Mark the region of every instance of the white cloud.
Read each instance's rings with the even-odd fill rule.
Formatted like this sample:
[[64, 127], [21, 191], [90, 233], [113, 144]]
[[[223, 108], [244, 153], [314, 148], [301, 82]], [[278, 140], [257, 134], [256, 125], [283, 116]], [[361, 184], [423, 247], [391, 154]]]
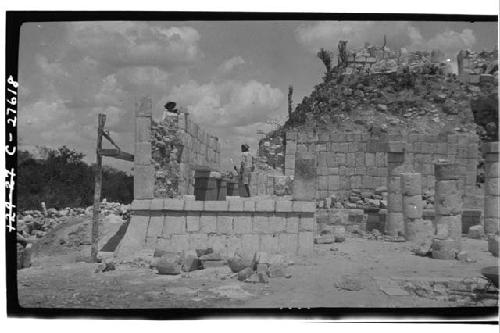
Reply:
[[383, 45], [383, 37], [386, 36], [387, 46], [393, 49], [404, 47], [410, 50], [426, 50], [439, 49], [449, 55], [455, 55], [457, 51], [463, 48], [467, 48], [472, 47], [476, 40], [474, 33], [471, 29], [465, 29], [461, 32], [449, 30], [439, 33], [426, 40], [422, 35], [420, 31], [409, 22], [390, 22], [366, 21], [362, 22], [340, 21], [323, 21], [300, 25], [296, 31], [296, 37], [299, 42], [313, 51], [317, 51], [320, 47], [330, 49], [337, 53], [338, 40], [348, 40], [348, 48], [358, 48], [363, 46], [365, 42], [380, 46]]
[[169, 99], [176, 101], [187, 108], [199, 122], [209, 124], [214, 127], [240, 126], [253, 124], [259, 122], [264, 122], [278, 112], [283, 105], [284, 101], [284, 96], [280, 89], [274, 88], [268, 84], [264, 84], [254, 80], [246, 82], [231, 80], [220, 82], [212, 82], [205, 84], [200, 84], [192, 80], [187, 83], [174, 87], [169, 95]]
[[76, 22], [68, 23], [68, 37], [73, 47], [84, 52], [94, 58], [107, 63], [120, 66], [126, 66], [130, 65], [137, 66], [162, 66], [185, 65], [197, 61], [202, 55], [198, 45], [200, 38], [198, 31], [191, 27], [164, 27], [143, 22], [119, 22], [109, 21], [107, 22]]
[[220, 71], [224, 73], [227, 73], [231, 71], [236, 67], [242, 65], [246, 63], [244, 59], [243, 58], [239, 56], [235, 56], [225, 61], [219, 68]]

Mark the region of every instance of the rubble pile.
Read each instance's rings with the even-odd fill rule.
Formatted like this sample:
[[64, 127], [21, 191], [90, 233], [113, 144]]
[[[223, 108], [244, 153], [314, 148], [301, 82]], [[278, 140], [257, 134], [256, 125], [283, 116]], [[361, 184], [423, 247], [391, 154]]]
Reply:
[[[70, 217], [84, 217], [91, 218], [93, 213], [93, 205], [86, 208], [67, 208], [61, 209], [49, 208], [45, 212], [38, 210], [27, 210], [19, 213], [17, 217], [17, 232], [19, 241], [26, 243], [31, 243], [44, 236], [59, 225], [66, 222]], [[129, 205], [125, 205], [115, 202], [102, 201], [100, 207], [100, 212], [104, 221], [115, 223], [120, 223], [125, 220], [129, 220]]]
[[[497, 66], [493, 65], [496, 60], [496, 51], [491, 53], [490, 59], [478, 61], [479, 68], [488, 63], [490, 74], [480, 74], [492, 80], [483, 80], [477, 84], [462, 81], [451, 70], [451, 59], [445, 59], [442, 53], [437, 50], [430, 52], [408, 52], [404, 50], [393, 51], [386, 47], [380, 48], [368, 45], [364, 48], [356, 51], [345, 50], [345, 62], [339, 61], [339, 65], [328, 71], [320, 84], [316, 85], [310, 96], [306, 96], [291, 115], [283, 128], [327, 128], [331, 130], [364, 130], [397, 133], [402, 131], [425, 134], [447, 132], [458, 132], [473, 133], [482, 131], [478, 126], [485, 127], [477, 116], [475, 125], [471, 104], [477, 99], [481, 100], [483, 95], [497, 95]], [[493, 117], [495, 107], [491, 101], [484, 110]]]
[[326, 198], [317, 201], [317, 208], [330, 209], [330, 208], [341, 209], [363, 209], [376, 208], [383, 209], [387, 208], [387, 195], [388, 197], [387, 187], [382, 186], [372, 190], [367, 189], [363, 190], [353, 189], [345, 195], [341, 195], [333, 194]]
[[257, 168], [266, 169], [278, 169], [283, 171], [285, 167], [285, 152], [284, 137], [279, 133], [270, 133], [264, 138], [259, 141], [259, 151], [258, 155], [261, 162], [257, 166]]
[[158, 122], [152, 121], [151, 133], [152, 157], [154, 161], [155, 171], [155, 178], [154, 197], [164, 197], [173, 198], [179, 195], [180, 163], [180, 157], [182, 153], [183, 147], [182, 141], [178, 138], [178, 120], [177, 116], [167, 116], [162, 121]]
[[270, 278], [285, 277], [290, 279], [291, 275], [288, 270], [289, 262], [281, 255], [271, 255], [264, 252], [256, 252], [252, 259], [236, 253], [233, 257], [225, 258], [211, 248], [205, 248], [177, 253], [166, 252], [156, 249], [154, 253], [154, 259], [151, 264], [151, 268], [156, 269], [159, 274], [172, 275], [177, 275], [210, 268], [228, 267], [232, 273], [231, 277], [236, 278], [240, 281], [251, 283], [268, 283]]

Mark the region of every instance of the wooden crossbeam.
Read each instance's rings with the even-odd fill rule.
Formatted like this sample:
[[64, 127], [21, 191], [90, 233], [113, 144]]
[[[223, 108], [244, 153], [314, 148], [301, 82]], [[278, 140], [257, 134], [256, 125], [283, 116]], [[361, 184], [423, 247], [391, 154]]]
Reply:
[[114, 157], [112, 158], [120, 159], [132, 162], [134, 161], [134, 155], [131, 154], [117, 149], [101, 149], [99, 152], [101, 156]]

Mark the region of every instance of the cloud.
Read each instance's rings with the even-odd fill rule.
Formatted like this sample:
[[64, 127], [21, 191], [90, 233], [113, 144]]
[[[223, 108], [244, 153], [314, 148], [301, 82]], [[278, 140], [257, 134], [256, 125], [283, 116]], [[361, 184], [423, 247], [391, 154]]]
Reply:
[[425, 50], [439, 49], [445, 53], [445, 54], [454, 55], [461, 49], [470, 48], [476, 43], [476, 38], [473, 31], [470, 29], [464, 29], [461, 33], [456, 31], [448, 30], [437, 34], [429, 40], [425, 40], [417, 29], [413, 28], [411, 29], [410, 34], [412, 42], [408, 48], [412, 50], [424, 49]]
[[197, 61], [202, 55], [198, 45], [200, 38], [198, 31], [191, 27], [172, 27], [166, 28], [159, 25], [154, 25], [143, 22], [122, 22], [109, 21], [105, 22], [73, 22], [67, 24], [67, 36], [76, 52], [82, 51], [100, 61], [119, 66], [164, 66], [187, 65]]
[[438, 33], [429, 39], [425, 39], [422, 35], [420, 31], [409, 22], [392, 22], [366, 21], [362, 22], [340, 21], [323, 21], [314, 23], [302, 24], [296, 30], [296, 38], [298, 42], [315, 52], [321, 47], [333, 50], [336, 54], [338, 40], [348, 40], [348, 48], [358, 48], [363, 46], [365, 42], [380, 46], [383, 45], [383, 36], [386, 35], [387, 46], [393, 49], [404, 47], [410, 50], [426, 50], [439, 49], [449, 55], [455, 55], [458, 50], [471, 47], [475, 44], [476, 40], [474, 33], [471, 29], [465, 29], [461, 32], [450, 30]]
[[244, 59], [238, 55], [227, 60], [219, 67], [219, 71], [220, 71], [223, 73], [227, 73], [231, 71], [236, 67], [242, 65], [246, 63]]
[[284, 95], [280, 89], [274, 88], [269, 85], [253, 80], [246, 82], [234, 80], [228, 80], [220, 82], [210, 81], [204, 85], [192, 80], [191, 81], [173, 88], [169, 96], [170, 100], [178, 101], [179, 104], [184, 105], [193, 116], [196, 119], [201, 123], [209, 124], [213, 127], [223, 127], [248, 125], [269, 120], [272, 115], [278, 113], [284, 102]]

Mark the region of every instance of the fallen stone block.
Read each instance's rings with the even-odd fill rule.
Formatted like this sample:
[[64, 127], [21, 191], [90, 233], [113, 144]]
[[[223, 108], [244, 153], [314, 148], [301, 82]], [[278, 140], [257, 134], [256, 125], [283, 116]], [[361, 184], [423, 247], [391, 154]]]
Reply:
[[200, 269], [202, 265], [199, 259], [194, 251], [193, 252], [189, 252], [184, 254], [182, 262], [182, 270], [185, 272], [189, 272], [191, 271]]
[[460, 251], [460, 247], [459, 243], [455, 240], [451, 239], [434, 239], [432, 245], [432, 259], [450, 260], [454, 260], [456, 258], [456, 254]]
[[157, 262], [156, 266], [159, 274], [165, 275], [176, 275], [181, 273], [181, 259], [179, 255], [167, 254], [163, 256], [157, 261]]
[[268, 264], [258, 263], [260, 264], [257, 264], [256, 268], [256, 272], [258, 273], [262, 273], [267, 274], [268, 270]]
[[213, 253], [213, 249], [211, 248], [204, 248], [202, 249], [197, 249], [195, 250], [198, 257], [200, 257], [204, 255], [209, 255], [207, 254]]
[[208, 260], [204, 261], [201, 261], [204, 269], [214, 267], [221, 267], [225, 265], [226, 264], [224, 260]]
[[222, 260], [221, 254], [213, 252], [211, 253], [206, 254], [198, 257], [202, 261], [218, 261]]
[[284, 264], [271, 264], [268, 269], [268, 273], [270, 278], [283, 277], [291, 277], [291, 275], [288, 270], [288, 265]]
[[332, 244], [334, 241], [335, 240], [333, 235], [329, 234], [324, 234], [314, 238], [314, 243], [317, 244]]
[[474, 239], [481, 239], [484, 235], [484, 227], [481, 225], [476, 225], [471, 227], [470, 226], [468, 233], [468, 237]]
[[238, 272], [238, 280], [240, 281], [244, 281], [250, 277], [254, 272], [251, 267], [247, 267], [242, 270]]
[[228, 264], [228, 265], [233, 273], [237, 273], [246, 268], [251, 266], [252, 262], [252, 260], [246, 259], [243, 258], [238, 256], [233, 256], [235, 257], [232, 257], [227, 260]]
[[267, 283], [269, 282], [269, 278], [267, 274], [262, 272], [255, 272], [255, 273], [245, 280], [245, 282], [250, 283]]
[[464, 251], [460, 251], [456, 256], [456, 259], [462, 262], [468, 263], [472, 263], [477, 261], [473, 259], [469, 256], [468, 252]]
[[346, 238], [345, 237], [344, 235], [335, 235], [334, 238], [335, 243], [339, 243], [344, 242]]

